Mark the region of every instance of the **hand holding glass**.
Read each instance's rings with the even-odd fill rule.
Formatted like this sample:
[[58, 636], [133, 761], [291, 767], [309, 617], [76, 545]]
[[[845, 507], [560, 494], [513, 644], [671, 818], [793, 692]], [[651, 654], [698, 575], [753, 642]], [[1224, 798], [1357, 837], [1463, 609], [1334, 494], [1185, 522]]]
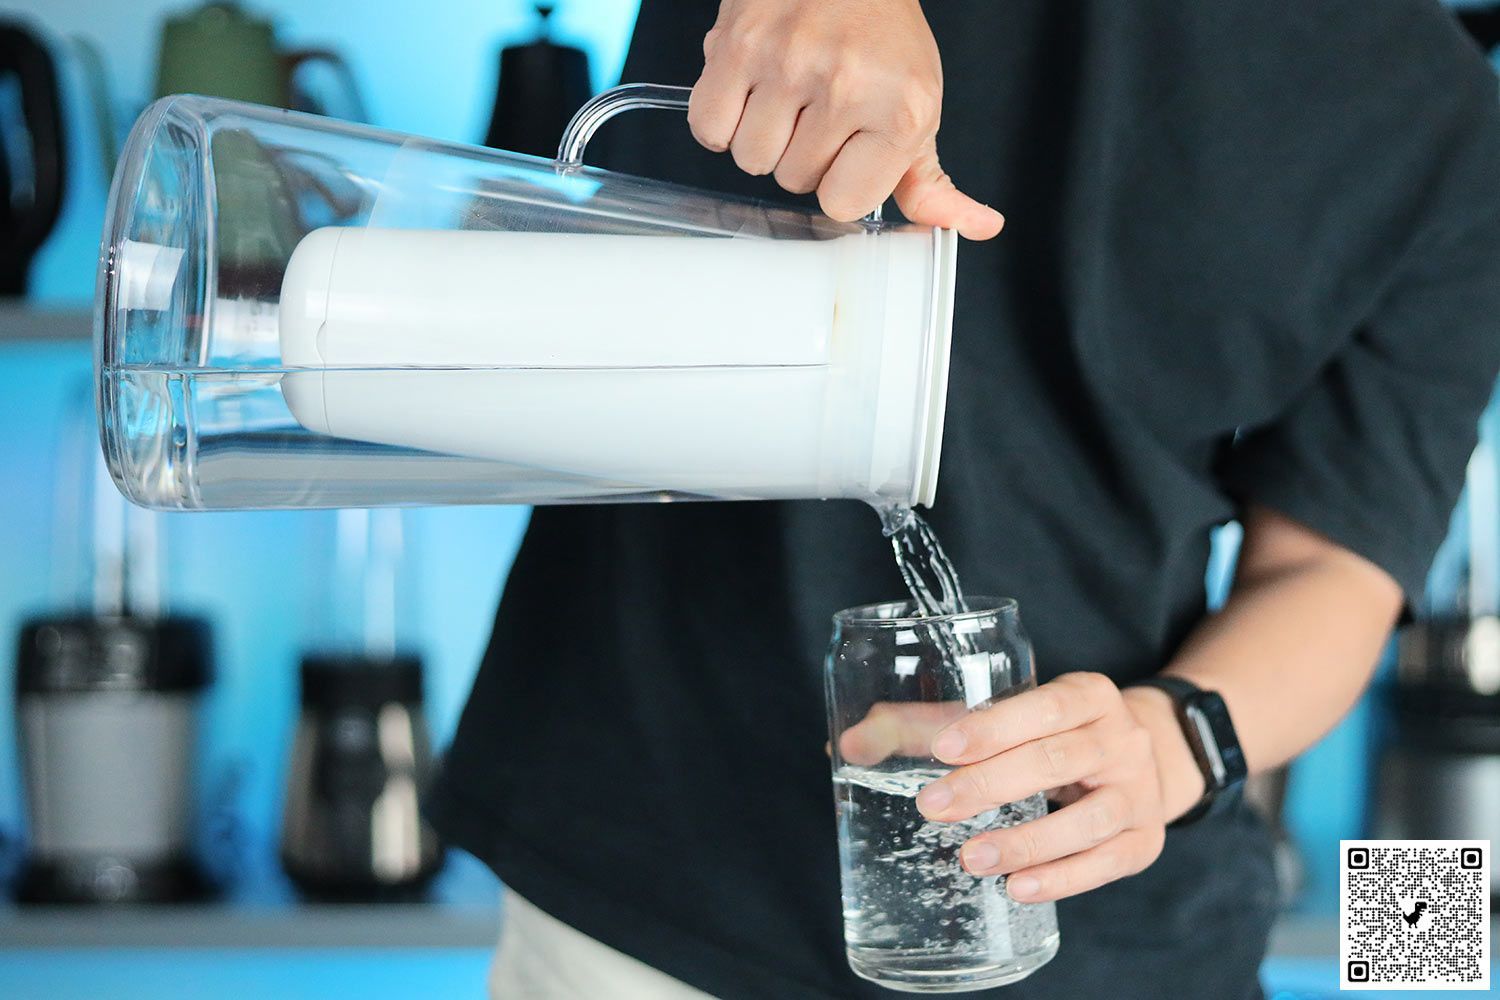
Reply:
[[998, 699], [1035, 687], [1031, 653], [1014, 602], [970, 597], [971, 612], [944, 616], [913, 617], [909, 602], [853, 608], [835, 615], [835, 629], [825, 674], [840, 843], [847, 953], [854, 972], [889, 988], [923, 993], [976, 990], [1019, 980], [1047, 962], [1059, 947], [1054, 905], [1019, 903], [1006, 896], [1004, 876], [974, 876], [961, 865], [960, 848], [975, 835], [1044, 816], [1046, 803], [1040, 793], [954, 822], [929, 821], [917, 808], [917, 792], [953, 769], [932, 756], [931, 741], [941, 729]]

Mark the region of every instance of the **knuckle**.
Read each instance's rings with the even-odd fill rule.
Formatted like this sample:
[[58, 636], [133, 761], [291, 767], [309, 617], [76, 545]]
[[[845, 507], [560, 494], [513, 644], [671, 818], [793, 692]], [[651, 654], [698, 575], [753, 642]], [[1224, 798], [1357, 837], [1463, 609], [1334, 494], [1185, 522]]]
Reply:
[[1063, 695], [1057, 687], [1051, 686], [1046, 686], [1037, 689], [1036, 710], [1036, 717], [1043, 726], [1050, 727], [1055, 727], [1063, 720], [1065, 708]]
[[982, 766], [972, 765], [954, 772], [954, 776], [958, 779], [958, 786], [955, 790], [958, 798], [967, 798], [987, 806], [997, 805], [995, 779], [988, 769]]
[[1086, 831], [1092, 845], [1098, 844], [1114, 836], [1122, 829], [1124, 820], [1124, 811], [1121, 803], [1111, 796], [1102, 796], [1089, 807], [1085, 817]]
[[846, 61], [827, 67], [824, 72], [822, 82], [829, 104], [835, 108], [846, 109], [860, 104], [867, 100], [871, 89], [871, 83], [868, 72], [859, 64]]
[[909, 84], [897, 93], [892, 110], [892, 127], [897, 133], [909, 136], [925, 136], [936, 131], [941, 100], [919, 85]]
[[1056, 781], [1062, 779], [1067, 772], [1073, 756], [1065, 740], [1054, 736], [1038, 740], [1036, 746], [1041, 768], [1048, 779]]
[[1011, 835], [1009, 846], [1001, 853], [1010, 870], [1018, 870], [1036, 863], [1041, 857], [1042, 845], [1036, 832], [1030, 828], [1030, 824], [1023, 824], [1009, 830]]
[[1071, 864], [1049, 865], [1045, 875], [1036, 876], [1045, 888], [1045, 892], [1049, 898], [1059, 898], [1073, 894], [1077, 878], [1074, 870], [1076, 866]]
[[1092, 702], [1101, 701], [1117, 694], [1118, 689], [1114, 682], [1104, 674], [1091, 671], [1080, 671], [1070, 675], [1073, 679], [1074, 684], [1083, 696]]
[[774, 173], [775, 179], [782, 188], [792, 193], [799, 194], [805, 194], [815, 189], [817, 185], [816, 180], [809, 177], [805, 171], [792, 169], [785, 166], [778, 166]]
[[767, 32], [765, 27], [755, 21], [746, 21], [735, 25], [733, 29], [725, 33], [721, 46], [724, 54], [736, 62], [742, 64], [751, 62], [764, 47], [767, 40]]
[[705, 147], [712, 150], [722, 152], [728, 147], [728, 139], [720, 122], [711, 119], [700, 103], [696, 107], [690, 106], [688, 117], [689, 129], [696, 140]]
[[854, 221], [862, 217], [866, 212], [856, 205], [851, 197], [844, 192], [826, 191], [820, 186], [818, 195], [820, 207], [827, 216], [838, 221]]
[[775, 58], [779, 76], [783, 84], [795, 90], [806, 90], [821, 82], [826, 72], [827, 62], [826, 58], [817, 47], [794, 39], [781, 47]]
[[1150, 731], [1143, 726], [1136, 725], [1125, 735], [1126, 751], [1138, 762], [1143, 762], [1150, 759], [1153, 754], [1153, 746]]
[[1111, 760], [1110, 746], [1093, 731], [1087, 731], [1079, 735], [1077, 759], [1085, 768], [1087, 774], [1097, 774], [1108, 766]]
[[766, 158], [761, 151], [748, 149], [743, 144], [737, 143], [731, 146], [732, 155], [736, 164], [743, 172], [755, 176], [759, 176], [769, 173], [774, 165], [766, 163]]
[[712, 58], [719, 41], [722, 37], [722, 29], [716, 25], [705, 34], [702, 47], [705, 59]]

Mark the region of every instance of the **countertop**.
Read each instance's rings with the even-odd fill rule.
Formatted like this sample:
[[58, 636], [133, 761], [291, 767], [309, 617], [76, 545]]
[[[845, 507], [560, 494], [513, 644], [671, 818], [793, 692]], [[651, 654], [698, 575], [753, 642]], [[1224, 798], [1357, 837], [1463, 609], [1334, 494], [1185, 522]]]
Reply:
[[87, 341], [92, 337], [92, 312], [82, 307], [55, 309], [32, 307], [16, 301], [0, 300], [0, 343], [35, 341]]

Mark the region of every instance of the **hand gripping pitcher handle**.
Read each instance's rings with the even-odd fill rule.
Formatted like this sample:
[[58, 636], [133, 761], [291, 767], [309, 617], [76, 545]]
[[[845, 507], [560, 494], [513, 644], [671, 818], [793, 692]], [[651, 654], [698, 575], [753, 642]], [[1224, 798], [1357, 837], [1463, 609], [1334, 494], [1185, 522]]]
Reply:
[[[556, 158], [557, 169], [562, 173], [583, 167], [583, 158], [588, 143], [602, 125], [618, 115], [628, 111], [645, 109], [688, 110], [692, 88], [668, 85], [637, 83], [622, 85], [603, 91], [581, 106], [572, 118], [563, 133]], [[864, 220], [865, 224], [878, 229], [883, 222], [882, 207], [878, 205]]]

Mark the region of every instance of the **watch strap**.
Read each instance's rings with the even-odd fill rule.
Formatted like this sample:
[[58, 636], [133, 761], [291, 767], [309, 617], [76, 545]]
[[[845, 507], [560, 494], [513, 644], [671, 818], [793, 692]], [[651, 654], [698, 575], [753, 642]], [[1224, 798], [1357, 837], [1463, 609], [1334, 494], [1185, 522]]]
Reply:
[[1210, 809], [1220, 791], [1208, 762], [1198, 729], [1187, 716], [1186, 701], [1203, 690], [1184, 678], [1167, 675], [1157, 675], [1129, 683], [1128, 687], [1151, 687], [1163, 691], [1171, 699], [1178, 722], [1204, 780], [1204, 792], [1201, 798], [1184, 813], [1166, 825], [1170, 828], [1180, 828], [1200, 820]]

